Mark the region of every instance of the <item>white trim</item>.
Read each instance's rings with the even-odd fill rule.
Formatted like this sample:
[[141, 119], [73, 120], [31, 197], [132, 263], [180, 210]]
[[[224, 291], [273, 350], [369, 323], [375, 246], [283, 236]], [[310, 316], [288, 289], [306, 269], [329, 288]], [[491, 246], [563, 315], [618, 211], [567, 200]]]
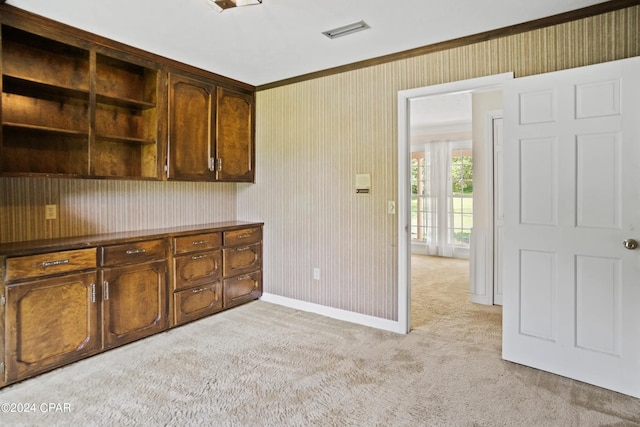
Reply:
[[397, 209], [398, 227], [398, 331], [407, 334], [410, 329], [410, 246], [411, 242], [410, 235], [410, 185], [409, 181], [410, 161], [410, 127], [409, 102], [413, 99], [423, 97], [459, 92], [476, 90], [481, 88], [498, 87], [507, 80], [513, 79], [513, 73], [504, 73], [496, 75], [400, 91], [398, 93], [398, 193], [397, 197], [398, 203]]
[[399, 333], [406, 333], [400, 326], [399, 322], [353, 312], [298, 300], [267, 293], [263, 293], [260, 300], [294, 309], [317, 314], [331, 318], [374, 328]]

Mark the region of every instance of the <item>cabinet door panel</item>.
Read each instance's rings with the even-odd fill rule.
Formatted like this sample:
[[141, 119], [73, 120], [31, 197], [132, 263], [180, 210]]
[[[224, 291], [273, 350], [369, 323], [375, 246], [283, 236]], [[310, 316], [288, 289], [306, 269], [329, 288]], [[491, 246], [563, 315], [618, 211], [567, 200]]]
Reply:
[[102, 271], [104, 310], [104, 333], [105, 347], [112, 347], [136, 340], [163, 330], [168, 326], [167, 322], [166, 275], [167, 269], [165, 260], [146, 264], [108, 269]]
[[224, 249], [223, 260], [224, 266], [223, 271], [224, 277], [228, 277], [242, 274], [254, 271], [260, 268], [261, 264], [261, 244], [255, 244], [241, 247]]
[[101, 342], [98, 324], [99, 320], [99, 305], [95, 299], [95, 286], [96, 272], [91, 272], [29, 282], [7, 286], [7, 292], [8, 364], [7, 369], [8, 381], [15, 381], [82, 358], [100, 350]]
[[182, 256], [175, 258], [175, 289], [182, 289], [196, 285], [205, 282], [221, 278], [222, 274], [222, 252], [219, 250], [202, 253], [196, 253], [192, 255]]
[[262, 287], [261, 272], [258, 271], [253, 273], [224, 280], [224, 286], [223, 290], [224, 300], [224, 307], [227, 308], [244, 303], [248, 301], [256, 299], [260, 297], [262, 293]]
[[222, 284], [219, 280], [215, 282], [198, 287], [181, 291], [174, 294], [175, 308], [175, 318], [176, 324], [182, 323], [197, 319], [216, 312], [222, 309]]
[[209, 160], [214, 154], [211, 149], [211, 134], [210, 129], [213, 114], [212, 107], [212, 97], [215, 90], [212, 86], [193, 80], [178, 77], [170, 76], [169, 113], [169, 158], [168, 179], [212, 180], [216, 177], [209, 167]]
[[253, 96], [218, 87], [216, 101], [216, 143], [217, 157], [220, 161], [217, 180], [221, 181], [244, 182], [254, 182], [254, 158], [255, 157], [253, 139]]

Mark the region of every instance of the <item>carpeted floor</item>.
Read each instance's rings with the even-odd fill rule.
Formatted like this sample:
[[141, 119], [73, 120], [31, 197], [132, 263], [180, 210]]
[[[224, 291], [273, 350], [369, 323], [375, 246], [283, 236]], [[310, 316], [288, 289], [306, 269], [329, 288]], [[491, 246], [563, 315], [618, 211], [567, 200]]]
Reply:
[[480, 341], [500, 348], [501, 344], [502, 318], [502, 311], [500, 306], [488, 306], [470, 303], [469, 290], [469, 260], [420, 255], [412, 255], [411, 276], [411, 329], [418, 329], [441, 335], [454, 336], [459, 339], [470, 341]]
[[[485, 336], [476, 333], [446, 334], [447, 319], [419, 325], [408, 336], [385, 332], [259, 301], [236, 308], [131, 344], [0, 390], [0, 403], [29, 404], [33, 412], [0, 413], [0, 425], [89, 426], [421, 426], [640, 426], [640, 400], [532, 369], [502, 361], [491, 332]], [[48, 403], [60, 404], [61, 413], [49, 411]]]

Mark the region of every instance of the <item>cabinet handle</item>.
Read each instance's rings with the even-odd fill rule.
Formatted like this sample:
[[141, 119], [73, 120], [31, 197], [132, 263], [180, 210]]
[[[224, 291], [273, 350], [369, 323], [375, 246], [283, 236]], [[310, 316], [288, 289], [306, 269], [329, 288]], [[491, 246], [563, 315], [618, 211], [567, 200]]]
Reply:
[[208, 288], [199, 288], [201, 289], [196, 289], [192, 290], [192, 293], [199, 293], [204, 291]]
[[129, 249], [131, 250], [127, 250], [126, 253], [128, 255], [138, 254], [140, 253], [144, 253], [147, 251], [144, 249]]
[[195, 245], [201, 245], [206, 243], [206, 241], [204, 240], [201, 240], [197, 241], [193, 241], [192, 244]]
[[205, 254], [201, 255], [196, 255], [191, 257], [192, 260], [196, 260], [205, 258], [208, 256]]
[[47, 261], [43, 262], [42, 265], [42, 266], [46, 268], [47, 267], [65, 264], [68, 264], [70, 260], [66, 259], [61, 259], [63, 260]]
[[109, 283], [108, 281], [104, 281], [103, 285], [104, 289], [104, 301], [109, 300]]
[[96, 287], [95, 283], [91, 283], [90, 287], [91, 293], [91, 302], [94, 303], [96, 302]]

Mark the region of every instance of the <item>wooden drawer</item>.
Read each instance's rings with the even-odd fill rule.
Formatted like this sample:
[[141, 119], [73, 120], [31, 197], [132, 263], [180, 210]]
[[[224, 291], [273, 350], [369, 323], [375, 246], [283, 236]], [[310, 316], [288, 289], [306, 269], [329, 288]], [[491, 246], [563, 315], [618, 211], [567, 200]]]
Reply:
[[222, 285], [222, 281], [215, 281], [215, 282], [194, 288], [180, 291], [174, 293], [174, 301], [175, 319], [176, 325], [190, 321], [215, 313], [223, 308]]
[[262, 234], [260, 226], [255, 228], [250, 228], [238, 230], [224, 232], [224, 245], [227, 246], [246, 245], [261, 242], [262, 238]]
[[174, 253], [179, 254], [218, 248], [222, 246], [222, 235], [219, 231], [215, 233], [208, 233], [186, 236], [174, 237]]
[[257, 271], [252, 273], [224, 280], [223, 285], [224, 307], [227, 308], [244, 303], [248, 301], [256, 299], [260, 297], [262, 293], [262, 287], [261, 272]]
[[233, 248], [225, 248], [223, 251], [223, 272], [224, 278], [251, 272], [260, 269], [262, 256], [261, 244], [253, 244], [245, 246]]
[[8, 258], [6, 262], [6, 271], [7, 283], [16, 280], [46, 276], [96, 268], [96, 248], [84, 249], [57, 252], [12, 258]]
[[174, 259], [175, 272], [174, 285], [176, 290], [192, 287], [204, 282], [208, 282], [222, 278], [222, 250], [216, 250], [187, 255], [179, 256]]
[[119, 245], [107, 246], [101, 248], [101, 266], [116, 266], [162, 259], [166, 258], [166, 241], [162, 239], [148, 241], [131, 243]]

